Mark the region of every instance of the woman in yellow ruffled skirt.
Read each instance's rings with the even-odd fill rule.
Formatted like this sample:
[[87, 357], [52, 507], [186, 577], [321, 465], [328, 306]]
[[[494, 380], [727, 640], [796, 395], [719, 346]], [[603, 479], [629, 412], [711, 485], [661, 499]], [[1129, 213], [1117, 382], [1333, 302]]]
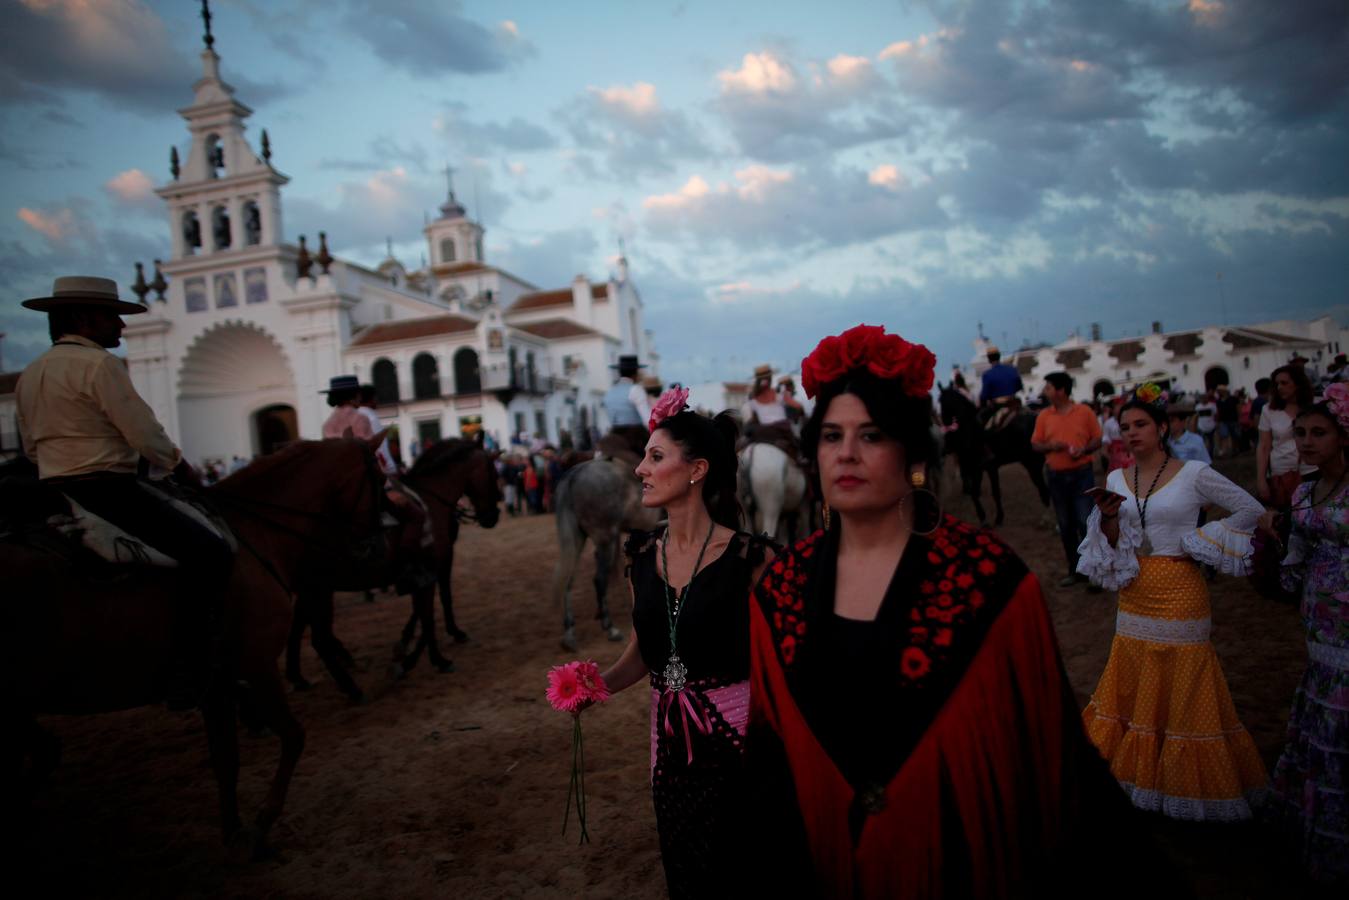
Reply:
[[[1078, 570], [1102, 586], [1120, 591], [1116, 632], [1105, 671], [1083, 714], [1086, 731], [1135, 805], [1179, 819], [1232, 821], [1251, 818], [1251, 797], [1266, 788], [1267, 775], [1251, 738], [1238, 718], [1210, 636], [1210, 604], [1201, 561], [1227, 574], [1244, 575], [1249, 571], [1251, 533], [1263, 509], [1255, 499], [1202, 462], [1174, 460], [1165, 450], [1165, 399], [1143, 387], [1121, 411], [1120, 428], [1134, 455], [1136, 466], [1112, 472], [1091, 516]], [[1200, 507], [1212, 503], [1231, 511], [1228, 518], [1195, 528]]]

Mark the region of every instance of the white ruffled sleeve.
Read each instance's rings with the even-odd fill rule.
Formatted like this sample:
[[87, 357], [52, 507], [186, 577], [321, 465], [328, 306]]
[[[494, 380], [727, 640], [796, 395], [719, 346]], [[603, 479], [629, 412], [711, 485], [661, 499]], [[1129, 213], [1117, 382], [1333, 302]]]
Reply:
[[1211, 522], [1181, 537], [1181, 547], [1190, 556], [1200, 562], [1212, 566], [1223, 574], [1243, 576], [1250, 574], [1252, 558], [1251, 540], [1257, 523], [1264, 510], [1263, 506], [1247, 492], [1208, 466], [1203, 466], [1196, 474], [1194, 485], [1197, 492], [1208, 503], [1217, 505], [1230, 512], [1226, 518]]
[[1088, 577], [1093, 583], [1109, 590], [1120, 590], [1135, 579], [1140, 571], [1136, 551], [1142, 542], [1142, 530], [1138, 522], [1123, 513], [1118, 517], [1119, 533], [1116, 545], [1112, 547], [1101, 528], [1101, 516], [1099, 508], [1093, 508], [1089, 517], [1086, 537], [1078, 547], [1079, 558], [1077, 572]]

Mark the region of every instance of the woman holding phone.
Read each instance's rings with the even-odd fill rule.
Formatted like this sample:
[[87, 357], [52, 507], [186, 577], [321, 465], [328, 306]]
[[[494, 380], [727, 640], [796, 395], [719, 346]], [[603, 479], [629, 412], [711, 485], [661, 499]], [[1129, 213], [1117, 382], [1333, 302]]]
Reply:
[[[1203, 462], [1175, 460], [1167, 447], [1165, 394], [1153, 384], [1139, 387], [1120, 412], [1120, 429], [1136, 461], [1131, 467], [1109, 473], [1106, 489], [1091, 490], [1095, 503], [1077, 570], [1102, 587], [1120, 591], [1116, 631], [1106, 668], [1082, 718], [1088, 734], [1135, 805], [1176, 819], [1228, 821], [1251, 818], [1250, 796], [1266, 787], [1267, 775], [1252, 739], [1238, 720], [1215, 650], [1210, 642], [1210, 604], [1201, 562], [1226, 574], [1245, 575], [1250, 570], [1251, 534], [1264, 509], [1258, 501]], [[1213, 503], [1230, 511], [1229, 517], [1195, 528], [1200, 507]]]

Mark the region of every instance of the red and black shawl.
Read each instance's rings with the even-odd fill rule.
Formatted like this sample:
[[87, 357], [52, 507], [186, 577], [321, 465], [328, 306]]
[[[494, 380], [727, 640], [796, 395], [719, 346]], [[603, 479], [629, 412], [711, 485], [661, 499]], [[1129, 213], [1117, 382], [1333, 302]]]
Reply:
[[1094, 844], [1122, 820], [1123, 796], [1083, 734], [1038, 582], [1018, 557], [994, 536], [948, 517], [929, 538], [912, 537], [876, 620], [886, 630], [884, 647], [898, 656], [892, 688], [879, 692], [871, 714], [893, 725], [882, 749], [887, 775], [880, 781], [853, 784], [843, 774], [810, 721], [812, 679], [822, 678], [814, 637], [832, 612], [837, 536], [820, 532], [798, 543], [775, 560], [755, 589], [750, 606], [752, 708], [747, 760], [762, 823], [758, 835], [782, 884], [799, 896], [813, 877], [817, 896], [849, 897], [1013, 896], [1063, 883], [1074, 864], [1064, 860], [1072, 832], [1093, 820]]

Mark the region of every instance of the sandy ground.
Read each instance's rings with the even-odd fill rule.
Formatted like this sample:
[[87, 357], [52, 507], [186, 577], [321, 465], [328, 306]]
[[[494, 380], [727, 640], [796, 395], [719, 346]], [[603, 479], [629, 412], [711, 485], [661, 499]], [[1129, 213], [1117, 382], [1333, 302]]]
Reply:
[[[378, 897], [663, 897], [664, 887], [648, 785], [647, 692], [634, 688], [585, 717], [591, 844], [577, 848], [574, 822], [567, 838], [560, 834], [570, 759], [570, 720], [550, 709], [543, 697], [545, 670], [571, 657], [558, 644], [560, 612], [552, 607], [547, 588], [556, 553], [552, 519], [505, 519], [491, 532], [469, 527], [462, 532], [455, 580], [459, 621], [475, 640], [450, 649], [459, 671], [440, 676], [424, 664], [401, 682], [386, 673], [389, 649], [407, 614], [406, 601], [384, 596], [371, 605], [355, 594], [338, 597], [337, 632], [356, 656], [371, 703], [350, 708], [306, 647], [305, 668], [317, 689], [290, 698], [309, 736], [284, 815], [273, 834], [279, 858], [255, 864], [220, 845], [215, 791], [198, 716], [148, 709], [94, 717], [42, 719], [63, 742], [63, 763], [50, 784], [39, 789], [19, 847], [29, 873], [20, 883], [101, 896]], [[1221, 579], [1213, 585], [1214, 639], [1239, 712], [1269, 766], [1280, 750], [1288, 706], [1305, 658], [1296, 609], [1262, 600], [1241, 580]], [[1061, 547], [1021, 471], [1004, 469], [1010, 521], [1000, 532], [1043, 579], [1072, 683], [1084, 702], [1104, 666], [1113, 630], [1114, 596], [1054, 587], [1065, 570]], [[1153, 817], [1145, 823], [1190, 876], [1199, 896], [1272, 897], [1298, 894], [1291, 868], [1257, 826], [1181, 825]], [[243, 737], [240, 794], [245, 817], [256, 811], [276, 761], [276, 739]], [[594, 598], [587, 586], [578, 603], [582, 654], [605, 664], [619, 653], [589, 617]], [[616, 587], [617, 623], [628, 627], [627, 602]], [[1128, 865], [1127, 850], [1102, 847], [1111, 864]], [[973, 516], [966, 500], [946, 498], [956, 515]], [[1235, 477], [1249, 483], [1249, 457], [1235, 467]], [[589, 585], [589, 556], [577, 584]]]

